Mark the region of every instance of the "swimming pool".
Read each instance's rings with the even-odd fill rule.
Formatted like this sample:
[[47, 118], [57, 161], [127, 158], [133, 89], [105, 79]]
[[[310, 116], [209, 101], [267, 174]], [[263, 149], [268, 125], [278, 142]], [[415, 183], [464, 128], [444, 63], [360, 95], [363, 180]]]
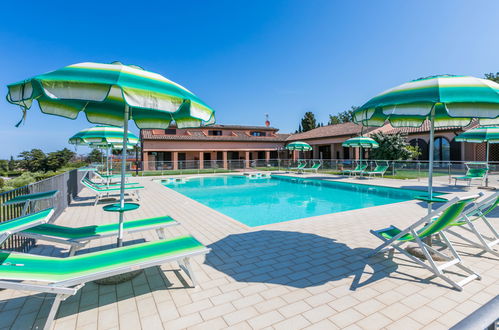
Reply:
[[313, 179], [295, 178], [284, 176], [273, 176], [269, 178], [252, 179], [244, 176], [220, 176], [216, 177], [208, 177], [190, 178], [183, 182], [163, 182], [165, 186], [251, 227], [315, 216], [411, 200], [424, 192], [420, 191], [351, 183]]

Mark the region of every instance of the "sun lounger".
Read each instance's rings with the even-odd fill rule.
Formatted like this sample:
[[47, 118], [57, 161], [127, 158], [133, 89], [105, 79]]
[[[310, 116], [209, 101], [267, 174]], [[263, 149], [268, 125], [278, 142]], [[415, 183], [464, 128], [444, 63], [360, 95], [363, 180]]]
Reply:
[[6, 251], [0, 251], [0, 288], [24, 291], [31, 291], [56, 294], [55, 298], [47, 318], [44, 329], [49, 329], [61, 302], [70, 296], [75, 294], [88, 282], [112, 276], [177, 261], [181, 268], [191, 279], [194, 286], [196, 286], [196, 281], [190, 265], [190, 258], [196, 256], [207, 254], [210, 250], [194, 238], [190, 236], [184, 236], [165, 240], [143, 243], [64, 258], [59, 258]]
[[[119, 187], [120, 187], [120, 183], [111, 183], [107, 184], [103, 183], [97, 183], [93, 181], [87, 177], [86, 177], [81, 180], [84, 180], [91, 185], [92, 185], [99, 188], [105, 188], [110, 187], [108, 188], [114, 187], [112, 188]], [[130, 186], [139, 185], [139, 183], [133, 182], [127, 182], [126, 181], [125, 186]]]
[[[118, 235], [119, 225], [117, 222], [110, 224], [79, 227], [69, 227], [52, 224], [45, 224], [30, 228], [18, 233], [18, 235], [30, 238], [64, 244], [70, 246], [69, 256], [73, 256], [78, 250], [86, 246], [92, 240], [104, 238]], [[159, 239], [165, 239], [165, 228], [180, 224], [175, 220], [168, 216], [157, 217], [137, 220], [125, 221], [123, 225], [124, 234], [152, 230], [156, 230]], [[0, 228], [3, 226], [0, 222]]]
[[[499, 192], [486, 198], [482, 201], [478, 203], [472, 208], [466, 211], [462, 217], [450, 225], [446, 230], [446, 232], [463, 240], [473, 246], [493, 254], [499, 257], [499, 251], [494, 250], [494, 246], [499, 244], [499, 234], [492, 224], [487, 218], [487, 215], [495, 209], [499, 204]], [[474, 224], [479, 221], [481, 221], [487, 226], [489, 231], [492, 235], [492, 237], [486, 235], [480, 232]], [[468, 237], [464, 236], [458, 232], [459, 228], [467, 231], [473, 234], [478, 240], [474, 241]]]
[[299, 173], [305, 168], [306, 164], [304, 161], [303, 163], [299, 163], [297, 167], [290, 168], [290, 170], [294, 170]]
[[320, 168], [322, 164], [320, 163], [315, 163], [311, 166], [313, 167], [308, 168], [304, 168], [301, 170], [306, 171], [311, 171], [317, 173], [319, 168]]
[[29, 207], [31, 206], [31, 210], [33, 210], [35, 202], [41, 200], [50, 199], [54, 198], [58, 195], [59, 191], [57, 190], [52, 190], [50, 191], [42, 192], [23, 195], [17, 196], [10, 199], [4, 202], [3, 205], [7, 205], [24, 204], [21, 215], [25, 215]]
[[[96, 196], [94, 205], [97, 205], [98, 201], [104, 196], [109, 196], [110, 193], [119, 193], [121, 188], [119, 186], [115, 186], [107, 188], [108, 187], [104, 188], [98, 187], [92, 184], [85, 180], [81, 180], [81, 183], [85, 186], [90, 189], [94, 192]], [[125, 187], [125, 193], [131, 195], [135, 195], [136, 199], [140, 201], [139, 189], [143, 189], [145, 187], [141, 186], [133, 185], [135, 186], [129, 186]]]
[[389, 166], [387, 165], [377, 165], [374, 170], [370, 171], [365, 171], [364, 174], [368, 175], [370, 179], [373, 176], [379, 175], [383, 178], [384, 175], [387, 170], [388, 170]]
[[369, 166], [366, 164], [360, 164], [353, 170], [349, 172], [350, 176], [353, 175], [355, 175], [354, 176], [358, 174], [359, 176], [363, 174], [367, 168]]
[[[370, 231], [384, 242], [372, 252], [372, 255], [389, 250], [391, 252], [395, 249], [403, 254], [419, 265], [429, 270], [442, 279], [460, 291], [461, 291], [464, 285], [475, 279], [480, 279], [481, 276], [468, 267], [464, 265], [461, 258], [448, 239], [444, 231], [447, 227], [461, 216], [464, 208], [481, 196], [481, 194], [460, 198], [456, 197], [431, 213], [405, 229], [401, 230], [394, 226], [376, 231], [372, 230]], [[423, 238], [438, 234], [447, 246], [453, 257], [450, 257], [444, 254], [423, 242]], [[444, 270], [454, 265], [468, 274], [463, 280], [456, 282], [444, 273]], [[406, 251], [402, 246], [407, 243], [417, 243], [429, 263], [427, 263]], [[432, 254], [437, 255], [446, 261], [442, 264], [438, 265], [436, 261], [432, 258]]]
[[457, 181], [459, 180], [464, 181], [468, 181], [468, 186], [470, 186], [473, 179], [479, 180], [483, 183], [487, 176], [488, 172], [488, 168], [468, 168], [467, 172], [465, 176], [455, 177], [452, 178], [455, 180], [455, 185], [457, 185]]
[[5, 221], [0, 223], [0, 245], [11, 235], [21, 231], [29, 228], [47, 223], [50, 219], [54, 213], [54, 208], [50, 208], [31, 214], [22, 216], [11, 220]]

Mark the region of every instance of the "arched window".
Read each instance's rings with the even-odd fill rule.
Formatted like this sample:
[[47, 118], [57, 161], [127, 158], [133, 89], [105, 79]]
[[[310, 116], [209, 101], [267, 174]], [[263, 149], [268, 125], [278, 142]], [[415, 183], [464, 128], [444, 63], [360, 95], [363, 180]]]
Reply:
[[448, 140], [444, 137], [436, 137], [434, 141], [434, 160], [437, 161], [449, 161], [450, 159], [450, 144]]
[[418, 146], [421, 154], [420, 155], [417, 159], [420, 160], [428, 160], [428, 146], [427, 142], [422, 139], [420, 139], [416, 138], [409, 141], [409, 144], [412, 146]]

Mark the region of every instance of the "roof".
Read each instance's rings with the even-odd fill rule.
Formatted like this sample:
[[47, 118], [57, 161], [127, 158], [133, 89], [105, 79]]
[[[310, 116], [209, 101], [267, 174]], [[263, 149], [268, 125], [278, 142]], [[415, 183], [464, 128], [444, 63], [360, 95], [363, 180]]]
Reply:
[[[383, 133], [388, 134], [397, 134], [395, 133], [407, 134], [428, 133], [430, 130], [430, 123], [427, 119], [420, 127], [393, 127], [389, 124], [383, 125]], [[464, 127], [457, 126], [447, 127], [435, 127], [435, 131], [465, 131], [479, 126], [478, 120], [472, 120], [470, 124]]]
[[260, 137], [256, 136], [251, 136], [245, 133], [241, 132], [233, 132], [233, 134], [229, 136], [213, 136], [201, 134], [197, 134], [199, 131], [189, 131], [190, 134], [182, 135], [154, 134], [152, 129], [141, 129], [141, 136], [143, 140], [153, 140], [176, 141], [235, 141], [258, 142], [284, 142], [289, 135], [290, 134], [276, 134], [272, 136], [264, 136]]
[[[187, 130], [211, 129], [225, 129], [244, 130], [263, 130], [274, 131], [278, 131], [279, 129], [274, 127], [260, 126], [255, 126], [235, 125], [231, 125], [213, 124], [215, 125], [202, 126], [198, 128], [194, 128], [188, 129]], [[172, 125], [168, 128], [176, 128], [176, 125]]]
[[306, 132], [294, 134], [290, 135], [286, 140], [291, 141], [313, 139], [334, 137], [341, 136], [359, 135], [361, 131], [365, 134], [377, 128], [372, 127], [366, 127], [362, 128], [362, 126], [351, 122], [346, 122], [348, 123], [344, 123], [319, 127]]

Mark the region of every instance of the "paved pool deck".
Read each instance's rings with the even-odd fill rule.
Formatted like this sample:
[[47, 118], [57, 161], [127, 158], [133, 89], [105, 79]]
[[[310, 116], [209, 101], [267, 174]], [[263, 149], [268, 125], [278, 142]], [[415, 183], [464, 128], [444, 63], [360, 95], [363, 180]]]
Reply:
[[[425, 204], [415, 201], [410, 201], [249, 228], [232, 219], [155, 182], [152, 177], [131, 179], [144, 185], [139, 210], [127, 213], [126, 219], [134, 219], [170, 215], [182, 224], [167, 230], [168, 236], [191, 234], [213, 250], [206, 258], [198, 257], [193, 260], [193, 269], [200, 285], [192, 289], [190, 280], [175, 263], [151, 268], [130, 282], [104, 286], [88, 283], [78, 294], [67, 299], [61, 306], [54, 325], [56, 329], [254, 329], [448, 329], [499, 293], [499, 258], [463, 244], [458, 239], [451, 239], [467, 265], [479, 272], [484, 279], [471, 282], [460, 292], [397, 252], [392, 260], [386, 254], [367, 259], [367, 254], [381, 242], [368, 231], [394, 225], [405, 227], [426, 214]], [[4, 290], [0, 294], [0, 328], [42, 328], [54, 295]], [[116, 215], [102, 211], [102, 203], [93, 207], [93, 198], [88, 189], [84, 189], [77, 200], [57, 219], [56, 223], [69, 226], [81, 226], [116, 222]], [[382, 179], [366, 180], [342, 178], [319, 174], [318, 177], [412, 189], [423, 189], [427, 181]], [[449, 197], [478, 192], [476, 188], [453, 188], [445, 178], [436, 178], [437, 190], [450, 193]], [[67, 253], [66, 247], [39, 242], [32, 253], [64, 257]], [[155, 231], [125, 236], [128, 243], [157, 240]], [[95, 241], [81, 253], [112, 247], [116, 239], [109, 238]], [[499, 212], [491, 215], [493, 222], [498, 222]]]

